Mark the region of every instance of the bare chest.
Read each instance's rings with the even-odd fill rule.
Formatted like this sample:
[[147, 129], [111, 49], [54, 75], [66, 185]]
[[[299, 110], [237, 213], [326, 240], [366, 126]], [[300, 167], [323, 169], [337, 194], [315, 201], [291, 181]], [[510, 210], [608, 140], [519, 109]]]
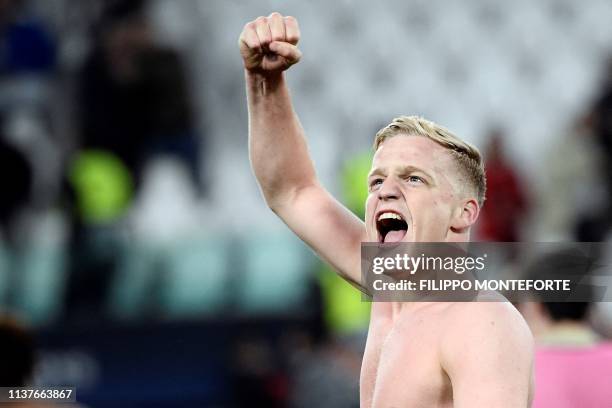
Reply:
[[360, 383], [361, 404], [362, 408], [391, 407], [445, 407], [452, 406], [452, 391], [449, 380], [441, 367], [438, 352], [440, 321], [435, 310], [427, 311], [390, 318], [390, 304], [374, 303], [372, 307], [372, 315], [362, 367]]

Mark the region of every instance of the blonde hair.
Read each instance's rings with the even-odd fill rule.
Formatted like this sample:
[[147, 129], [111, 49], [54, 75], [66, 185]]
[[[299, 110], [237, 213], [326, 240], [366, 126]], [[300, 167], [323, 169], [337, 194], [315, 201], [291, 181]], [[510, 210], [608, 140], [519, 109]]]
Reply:
[[423, 118], [416, 116], [401, 116], [396, 118], [389, 124], [377, 132], [374, 143], [374, 150], [376, 151], [386, 139], [399, 135], [416, 136], [421, 136], [429, 138], [449, 150], [454, 158], [460, 170], [466, 178], [469, 184], [476, 196], [480, 207], [484, 203], [486, 191], [486, 179], [483, 160], [480, 151], [474, 146], [462, 140], [447, 129]]

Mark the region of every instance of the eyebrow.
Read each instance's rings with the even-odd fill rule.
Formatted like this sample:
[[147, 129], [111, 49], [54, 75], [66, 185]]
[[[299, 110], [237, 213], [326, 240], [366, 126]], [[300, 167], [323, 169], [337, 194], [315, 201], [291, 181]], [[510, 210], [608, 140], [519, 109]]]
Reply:
[[[408, 174], [416, 172], [422, 173], [433, 182], [435, 183], [436, 180], [435, 177], [426, 171], [418, 167], [411, 165], [408, 165], [399, 167], [399, 174]], [[381, 168], [374, 168], [368, 175], [368, 179], [375, 175], [386, 176], [387, 173]]]

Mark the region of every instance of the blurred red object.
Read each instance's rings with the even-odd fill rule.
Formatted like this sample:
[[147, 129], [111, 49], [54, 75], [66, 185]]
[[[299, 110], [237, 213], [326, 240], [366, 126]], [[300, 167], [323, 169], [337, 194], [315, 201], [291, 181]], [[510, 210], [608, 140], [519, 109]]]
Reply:
[[478, 239], [486, 241], [514, 242], [520, 240], [520, 223], [527, 210], [527, 202], [526, 195], [515, 170], [505, 157], [502, 142], [502, 136], [500, 131], [494, 131], [491, 136], [490, 144], [487, 150], [486, 161], [487, 191], [486, 200], [481, 213], [478, 234]]

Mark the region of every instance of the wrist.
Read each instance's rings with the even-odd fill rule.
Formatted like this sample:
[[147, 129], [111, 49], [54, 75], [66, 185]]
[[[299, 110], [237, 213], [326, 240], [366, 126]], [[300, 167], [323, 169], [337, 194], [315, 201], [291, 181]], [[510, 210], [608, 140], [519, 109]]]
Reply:
[[265, 74], [250, 71], [245, 69], [245, 76], [248, 86], [259, 93], [268, 94], [266, 93], [272, 92], [279, 88], [284, 82], [284, 72], [279, 72], [271, 74]]

